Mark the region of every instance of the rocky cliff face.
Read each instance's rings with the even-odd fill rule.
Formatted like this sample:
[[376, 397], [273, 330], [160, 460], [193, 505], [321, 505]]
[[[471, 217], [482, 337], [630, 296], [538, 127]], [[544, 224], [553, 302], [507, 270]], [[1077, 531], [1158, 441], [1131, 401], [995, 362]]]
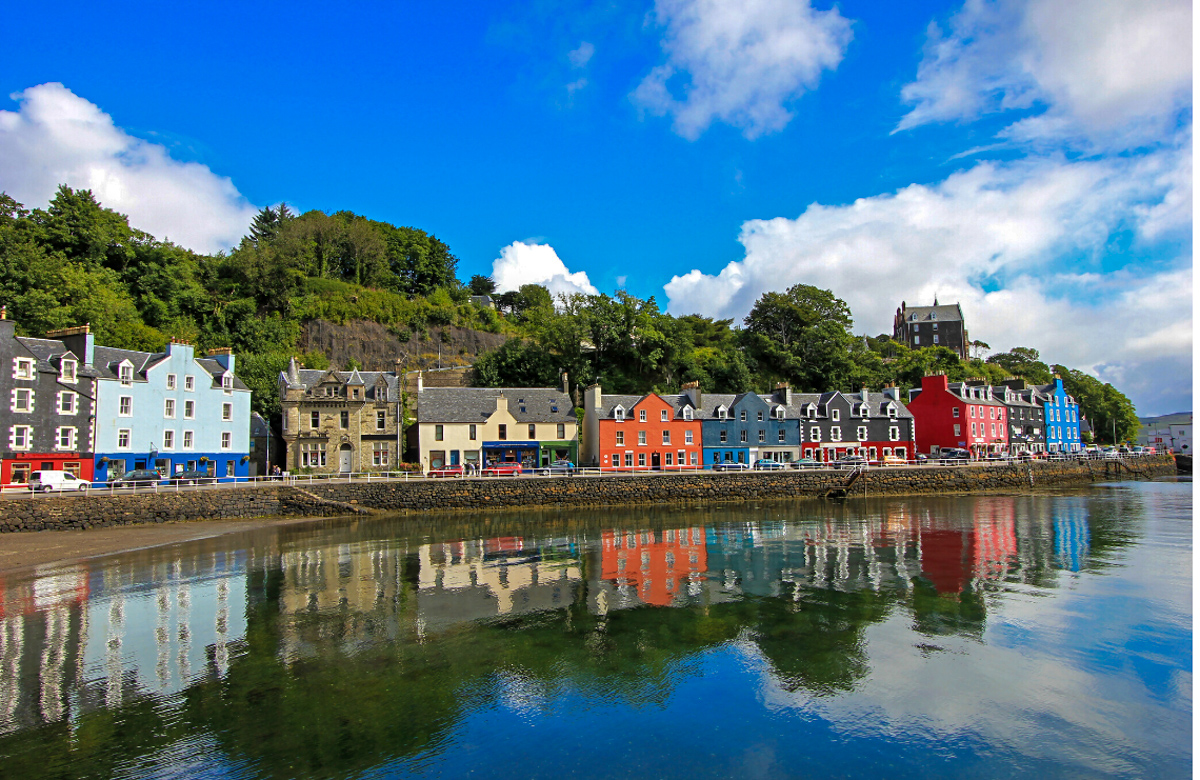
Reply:
[[333, 367], [344, 368], [352, 358], [358, 361], [365, 370], [391, 371], [396, 369], [396, 360], [406, 361], [408, 370], [472, 365], [479, 354], [495, 349], [508, 340], [507, 336], [449, 326], [428, 328], [428, 339], [414, 333], [403, 341], [388, 327], [369, 321], [354, 321], [341, 325], [323, 320], [312, 320], [304, 324], [298, 348], [302, 351], [318, 351], [327, 355]]

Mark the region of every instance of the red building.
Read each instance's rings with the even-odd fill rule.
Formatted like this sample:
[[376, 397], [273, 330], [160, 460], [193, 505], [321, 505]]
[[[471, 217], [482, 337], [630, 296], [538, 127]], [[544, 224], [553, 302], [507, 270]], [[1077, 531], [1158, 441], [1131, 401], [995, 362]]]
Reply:
[[1008, 450], [1008, 431], [1007, 408], [1003, 402], [992, 397], [992, 388], [988, 386], [973, 386], [963, 382], [950, 383], [944, 374], [923, 377], [921, 390], [912, 390], [907, 408], [915, 420], [917, 452], [934, 455], [944, 449], [963, 448], [979, 458], [1002, 453]]
[[664, 530], [663, 532], [610, 530], [602, 532], [602, 578], [635, 588], [638, 596], [643, 603], [664, 606], [671, 604], [678, 594], [686, 590], [688, 583], [702, 578], [707, 566], [705, 529], [701, 527]]
[[597, 384], [585, 391], [585, 415], [581, 462], [586, 465], [596, 465], [608, 470], [635, 471], [660, 470], [688, 470], [701, 468], [701, 422], [695, 418], [695, 410], [688, 395], [659, 396], [653, 393], [644, 396], [602, 395]]

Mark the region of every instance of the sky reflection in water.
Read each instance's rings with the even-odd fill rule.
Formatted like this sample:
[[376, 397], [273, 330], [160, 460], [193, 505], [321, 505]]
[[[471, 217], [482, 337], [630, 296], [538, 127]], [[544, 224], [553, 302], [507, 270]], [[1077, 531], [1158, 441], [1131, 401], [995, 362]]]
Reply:
[[0, 777], [764, 777], [1185, 777], [1191, 773], [1191, 484], [1125, 483], [1056, 495], [971, 497], [558, 513], [496, 514], [470, 523], [450, 518], [400, 519], [271, 530], [106, 558], [3, 583], [0, 710]]

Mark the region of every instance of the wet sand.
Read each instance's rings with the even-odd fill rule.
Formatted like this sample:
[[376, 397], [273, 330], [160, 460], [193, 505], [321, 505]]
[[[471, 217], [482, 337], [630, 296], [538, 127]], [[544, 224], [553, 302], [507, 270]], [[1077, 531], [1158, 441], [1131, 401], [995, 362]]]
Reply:
[[273, 520], [217, 520], [152, 524], [139, 524], [84, 530], [0, 534], [0, 576], [39, 566], [76, 561], [131, 551], [214, 537], [263, 528], [324, 522], [324, 518], [292, 518]]

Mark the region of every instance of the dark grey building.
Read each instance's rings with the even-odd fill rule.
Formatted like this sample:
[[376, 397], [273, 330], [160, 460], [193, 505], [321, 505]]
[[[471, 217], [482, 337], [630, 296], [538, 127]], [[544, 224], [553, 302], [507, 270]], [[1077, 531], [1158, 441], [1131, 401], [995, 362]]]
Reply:
[[960, 304], [939, 305], [936, 298], [932, 306], [907, 307], [904, 301], [897, 310], [894, 319], [893, 338], [914, 349], [935, 346], [947, 347], [955, 352], [963, 359], [968, 359], [968, 335]]
[[1005, 403], [1008, 413], [1009, 453], [1014, 455], [1026, 452], [1037, 454], [1047, 452], [1046, 437], [1044, 401], [1037, 388], [1028, 384], [1023, 378], [1013, 378], [1005, 380], [993, 390], [993, 397]]

